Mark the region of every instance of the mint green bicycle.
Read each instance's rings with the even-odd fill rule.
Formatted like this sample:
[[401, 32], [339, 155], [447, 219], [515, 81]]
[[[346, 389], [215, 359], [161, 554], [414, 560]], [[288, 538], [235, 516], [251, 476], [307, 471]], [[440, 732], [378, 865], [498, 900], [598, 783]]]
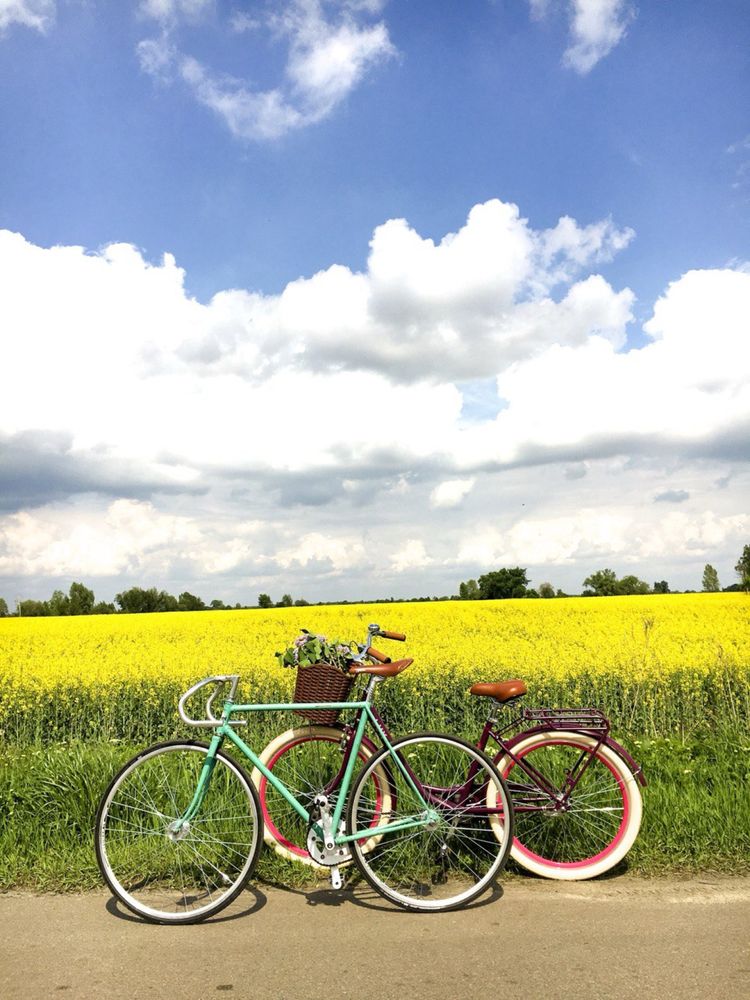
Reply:
[[[227, 738], [288, 804], [307, 827], [307, 848], [318, 864], [329, 868], [334, 889], [343, 885], [339, 865], [353, 858], [367, 882], [382, 896], [405, 909], [434, 912], [462, 907], [487, 889], [505, 864], [513, 839], [513, 812], [506, 784], [494, 764], [482, 751], [459, 738], [426, 732], [391, 740], [371, 706], [377, 684], [405, 670], [412, 660], [372, 664], [364, 647], [349, 672], [370, 675], [362, 701], [276, 704], [235, 704], [238, 675], [210, 676], [194, 685], [180, 697], [179, 712], [186, 724], [215, 729], [210, 743], [183, 740], [161, 743], [139, 753], [120, 770], [104, 793], [96, 818], [96, 855], [102, 876], [116, 897], [136, 914], [157, 923], [192, 924], [217, 913], [237, 898], [253, 872], [263, 841], [263, 815], [256, 787], [241, 766], [221, 748]], [[288, 710], [358, 709], [358, 720], [349, 762], [335, 796], [297, 797], [234, 730], [248, 722], [238, 714]], [[206, 701], [205, 719], [195, 720], [186, 713], [186, 701], [209, 684], [214, 688]], [[359, 754], [368, 724], [374, 731], [383, 749]], [[230, 685], [219, 719], [213, 714], [213, 702], [226, 683]]]

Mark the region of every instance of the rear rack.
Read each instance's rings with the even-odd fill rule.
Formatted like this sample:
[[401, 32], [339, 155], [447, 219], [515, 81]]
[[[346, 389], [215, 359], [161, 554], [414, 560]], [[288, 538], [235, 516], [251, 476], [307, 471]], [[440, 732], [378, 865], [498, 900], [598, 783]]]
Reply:
[[555, 709], [547, 708], [523, 708], [522, 713], [522, 719], [527, 722], [545, 726], [552, 729], [563, 730], [567, 729], [584, 730], [598, 734], [606, 735], [610, 728], [610, 721], [601, 711], [591, 708], [570, 709], [566, 708]]

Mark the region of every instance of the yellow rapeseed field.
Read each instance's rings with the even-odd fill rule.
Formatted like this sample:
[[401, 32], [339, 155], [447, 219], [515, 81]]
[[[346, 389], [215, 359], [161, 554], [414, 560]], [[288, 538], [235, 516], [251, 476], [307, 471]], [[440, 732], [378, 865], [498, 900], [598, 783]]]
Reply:
[[302, 627], [340, 640], [362, 639], [369, 621], [408, 634], [406, 644], [379, 642], [392, 657], [407, 655], [416, 659], [403, 694], [432, 697], [444, 687], [462, 693], [473, 680], [520, 676], [550, 695], [564, 690], [582, 698], [600, 678], [605, 694], [613, 682], [642, 692], [655, 685], [668, 694], [671, 677], [684, 696], [697, 682], [707, 690], [712, 683], [725, 686], [726, 677], [740, 680], [740, 694], [746, 699], [750, 666], [750, 599], [742, 593], [609, 598], [348, 605], [283, 609], [1, 620], [0, 625], [0, 730], [18, 730], [19, 720], [30, 718], [39, 703], [53, 707], [59, 726], [115, 696], [124, 714], [123, 692], [138, 692], [130, 711], [156, 710], [161, 704], [163, 691], [174, 692], [211, 673], [241, 673], [246, 697], [274, 697], [291, 690], [292, 672], [279, 668], [273, 654], [290, 643]]

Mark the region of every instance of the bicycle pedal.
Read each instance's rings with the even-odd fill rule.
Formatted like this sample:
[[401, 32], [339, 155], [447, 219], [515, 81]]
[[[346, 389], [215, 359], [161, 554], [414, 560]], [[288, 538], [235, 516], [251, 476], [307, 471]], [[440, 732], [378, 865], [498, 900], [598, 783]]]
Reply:
[[331, 876], [331, 885], [334, 890], [339, 890], [342, 888], [343, 882], [338, 866], [332, 866], [330, 870]]

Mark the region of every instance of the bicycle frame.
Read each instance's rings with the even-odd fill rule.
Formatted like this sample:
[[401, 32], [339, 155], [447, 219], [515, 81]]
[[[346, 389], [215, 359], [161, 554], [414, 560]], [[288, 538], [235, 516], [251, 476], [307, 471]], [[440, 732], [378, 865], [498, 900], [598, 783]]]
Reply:
[[[330, 847], [372, 837], [372, 827], [346, 835], [338, 832], [358, 753], [368, 721], [372, 725], [424, 809], [422, 815], [377, 827], [380, 834], [424, 826], [436, 820], [437, 815], [423, 794], [421, 784], [392, 745], [381, 719], [373, 710], [368, 700], [353, 702], [237, 704], [227, 698], [221, 718], [210, 724], [216, 726], [194, 796], [184, 815], [172, 825], [177, 830], [198, 812], [207, 793], [218, 750], [227, 737], [240, 751], [266, 778], [307, 824], [313, 822], [310, 813], [235, 731], [231, 717], [238, 713], [269, 711], [332, 709], [357, 709], [358, 722], [331, 822], [332, 839], [326, 838], [326, 846]], [[324, 832], [318, 823], [313, 823], [314, 829], [323, 837]]]

